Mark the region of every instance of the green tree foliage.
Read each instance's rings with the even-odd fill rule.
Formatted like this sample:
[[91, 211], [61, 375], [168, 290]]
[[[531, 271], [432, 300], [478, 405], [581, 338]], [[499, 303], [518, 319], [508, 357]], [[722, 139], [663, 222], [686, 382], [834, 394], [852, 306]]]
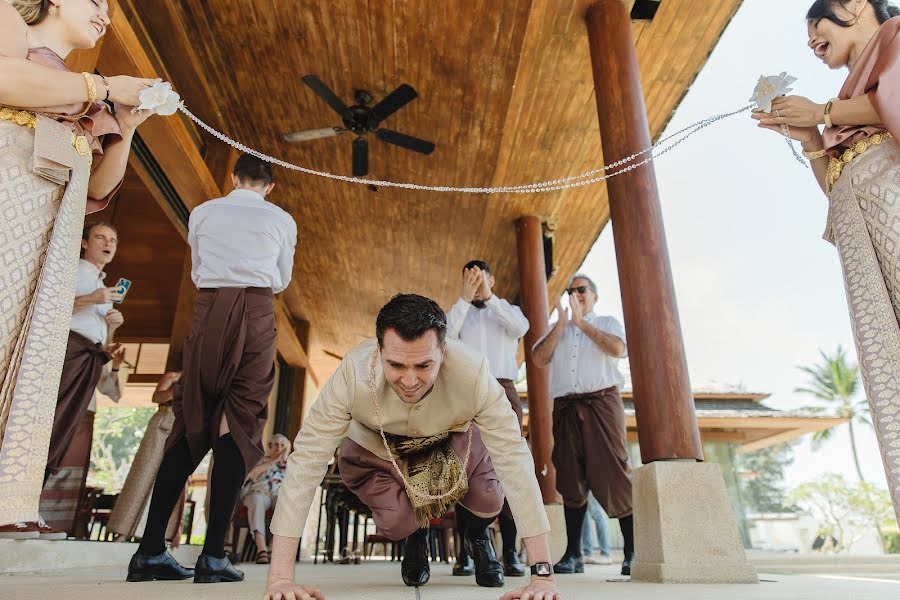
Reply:
[[786, 493], [785, 480], [785, 471], [794, 461], [794, 450], [792, 444], [786, 443], [752, 452], [737, 455], [737, 467], [741, 475], [741, 496], [748, 511], [760, 513], [775, 513], [784, 511]]
[[142, 439], [149, 420], [156, 411], [153, 407], [140, 408], [124, 407], [98, 408], [94, 423], [94, 431], [91, 452], [91, 469], [89, 475], [89, 485], [101, 487], [108, 493], [116, 493], [120, 491], [127, 475], [132, 461]]
[[841, 474], [829, 473], [817, 480], [800, 485], [787, 496], [786, 501], [791, 504], [796, 504], [821, 520], [823, 524], [820, 533], [834, 536], [842, 549], [849, 550], [870, 528], [887, 529], [896, 527], [892, 503], [887, 490], [865, 482], [848, 482]]

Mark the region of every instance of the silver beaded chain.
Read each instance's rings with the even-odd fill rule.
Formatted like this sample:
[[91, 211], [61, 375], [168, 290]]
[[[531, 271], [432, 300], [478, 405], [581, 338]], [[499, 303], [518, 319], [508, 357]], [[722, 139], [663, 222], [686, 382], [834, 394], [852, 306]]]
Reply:
[[791, 137], [790, 136], [790, 129], [788, 125], [782, 123], [781, 128], [782, 134], [795, 159], [801, 164], [808, 169], [808, 163], [800, 156], [796, 150]]
[[[422, 191], [485, 194], [510, 193], [536, 193], [554, 191], [584, 186], [600, 182], [636, 169], [667, 153], [689, 137], [712, 124], [724, 119], [750, 110], [753, 105], [748, 105], [739, 109], [700, 120], [661, 139], [650, 147], [608, 165], [577, 175], [564, 178], [514, 186], [476, 187], [437, 186], [369, 179], [340, 175], [299, 166], [265, 154], [236, 141], [205, 123], [195, 115], [182, 103], [178, 109], [211, 135], [240, 151], [253, 155], [263, 160], [290, 170], [349, 183], [401, 188]], [[644, 155], [649, 155], [639, 162], [631, 162]], [[791, 144], [792, 150], [797, 157], [796, 152]], [[595, 177], [599, 173], [606, 174]]]

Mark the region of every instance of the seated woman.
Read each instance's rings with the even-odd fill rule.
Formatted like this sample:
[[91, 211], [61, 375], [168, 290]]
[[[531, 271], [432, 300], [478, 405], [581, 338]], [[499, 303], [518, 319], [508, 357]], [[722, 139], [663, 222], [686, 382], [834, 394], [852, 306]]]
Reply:
[[266, 541], [266, 527], [265, 516], [267, 511], [274, 508], [278, 493], [283, 481], [288, 457], [291, 452], [291, 442], [284, 436], [276, 433], [268, 443], [267, 453], [247, 475], [241, 494], [242, 504], [247, 508], [249, 528], [257, 547], [257, 564], [269, 564], [269, 553]]

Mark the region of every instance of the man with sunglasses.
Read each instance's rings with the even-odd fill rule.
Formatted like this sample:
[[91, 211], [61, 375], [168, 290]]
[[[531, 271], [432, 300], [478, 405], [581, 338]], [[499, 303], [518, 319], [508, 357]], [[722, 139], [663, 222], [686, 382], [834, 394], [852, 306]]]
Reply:
[[556, 486], [563, 498], [567, 536], [567, 548], [563, 558], [553, 567], [556, 573], [583, 573], [584, 565], [580, 539], [587, 506], [588, 492], [592, 493], [611, 518], [618, 518], [624, 541], [625, 558], [621, 573], [630, 576], [634, 553], [631, 472], [628, 460], [624, 407], [618, 391], [625, 381], [618, 367], [619, 360], [627, 355], [624, 327], [613, 317], [596, 315], [593, 311], [598, 298], [596, 285], [587, 275], [576, 274], [567, 288], [571, 314], [557, 301], [558, 320], [546, 335], [535, 344], [533, 356], [537, 366], [550, 366], [551, 392], [554, 398], [553, 424], [554, 444], [552, 458], [556, 471]]
[[[457, 339], [486, 357], [492, 374], [502, 386], [522, 428], [522, 409], [520, 400], [513, 381], [518, 371], [516, 356], [519, 340], [529, 330], [529, 324], [520, 308], [493, 294], [495, 280], [487, 263], [482, 260], [472, 260], [463, 267], [463, 286], [461, 296], [447, 315], [447, 336], [451, 339]], [[503, 547], [503, 571], [505, 576], [524, 576], [525, 570], [518, 557], [516, 543], [517, 529], [509, 507], [506, 502], [499, 516], [499, 521]], [[452, 571], [453, 575], [464, 576], [473, 574], [472, 561], [463, 543]], [[458, 505], [455, 512], [457, 530], [462, 536], [466, 530], [470, 515], [464, 506]], [[475, 570], [485, 570], [485, 565], [475, 564]]]

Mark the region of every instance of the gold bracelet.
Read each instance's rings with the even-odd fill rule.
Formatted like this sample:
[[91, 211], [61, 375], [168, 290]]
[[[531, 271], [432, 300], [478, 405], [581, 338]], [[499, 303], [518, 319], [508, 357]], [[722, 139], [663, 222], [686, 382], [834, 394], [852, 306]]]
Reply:
[[837, 98], [833, 98], [827, 102], [825, 106], [824, 113], [824, 122], [827, 127], [833, 127], [833, 123], [831, 117], [831, 111], [833, 103], [837, 100]]
[[79, 113], [75, 115], [40, 113], [41, 114], [55, 118], [60, 118], [64, 120], [74, 122], [85, 116], [91, 108], [96, 100], [97, 96], [96, 86], [94, 82], [93, 77], [90, 73], [82, 72], [81, 74], [85, 80], [88, 92], [88, 100], [83, 110]]
[[802, 151], [803, 156], [810, 160], [815, 160], [824, 157], [827, 153], [827, 149], [822, 149], [814, 151]]

